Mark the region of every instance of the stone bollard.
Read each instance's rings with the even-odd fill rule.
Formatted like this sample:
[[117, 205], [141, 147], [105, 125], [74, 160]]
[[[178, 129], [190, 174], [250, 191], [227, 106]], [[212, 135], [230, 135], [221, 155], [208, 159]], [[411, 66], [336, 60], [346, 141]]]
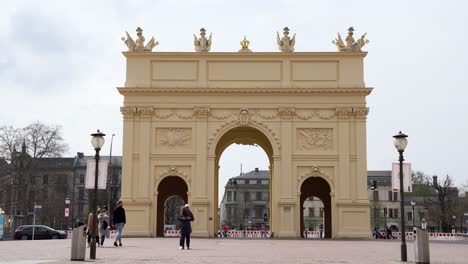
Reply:
[[424, 230], [419, 228], [415, 228], [414, 232], [415, 234], [414, 245], [414, 249], [415, 263], [420, 264], [429, 264], [430, 262], [429, 241], [428, 234], [427, 230]]

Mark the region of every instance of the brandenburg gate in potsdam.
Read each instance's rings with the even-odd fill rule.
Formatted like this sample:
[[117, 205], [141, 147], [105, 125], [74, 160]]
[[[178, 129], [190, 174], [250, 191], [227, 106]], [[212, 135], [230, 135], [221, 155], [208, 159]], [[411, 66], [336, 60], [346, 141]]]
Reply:
[[123, 155], [122, 196], [127, 214], [126, 235], [152, 237], [164, 235], [164, 205], [169, 197], [177, 195], [190, 204], [196, 220], [192, 223], [193, 237], [216, 237], [219, 226], [218, 211], [218, 176], [220, 155], [232, 143], [261, 146], [268, 156], [270, 165], [270, 231], [278, 238], [300, 237], [303, 230], [303, 203], [307, 197], [315, 196], [321, 199], [324, 205], [325, 237], [333, 238], [356, 237], [370, 237], [369, 201], [367, 194], [366, 133], [366, 117], [368, 113], [366, 98], [372, 91], [364, 82], [363, 61], [367, 53], [360, 50], [368, 42], [364, 35], [356, 41], [353, 37], [354, 28], [350, 27], [344, 42], [339, 34], [333, 42], [338, 48], [338, 52], [294, 52], [295, 35], [291, 38], [287, 27], [277, 37], [279, 52], [252, 52], [245, 37], [238, 52], [210, 52], [212, 37], [202, 28], [199, 36], [194, 37], [195, 52], [152, 52], [158, 42], [153, 38], [146, 43], [141, 27], [137, 29], [137, 36], [135, 40], [128, 34], [123, 40], [128, 48], [123, 54], [126, 58], [126, 78], [124, 86], [117, 89], [124, 99], [121, 109], [123, 117]]

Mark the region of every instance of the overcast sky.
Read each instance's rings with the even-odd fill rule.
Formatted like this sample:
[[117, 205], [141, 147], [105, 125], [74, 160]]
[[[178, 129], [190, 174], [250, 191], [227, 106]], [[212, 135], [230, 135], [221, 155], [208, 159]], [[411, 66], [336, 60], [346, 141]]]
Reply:
[[[468, 182], [468, 131], [467, 88], [468, 64], [467, 1], [242, 1], [43, 1], [1, 1], [0, 16], [0, 125], [23, 127], [35, 121], [61, 125], [72, 156], [77, 152], [93, 153], [89, 134], [99, 128], [108, 135], [115, 133], [113, 156], [122, 154], [122, 120], [119, 108], [124, 100], [115, 88], [124, 85], [125, 59], [121, 52], [127, 49], [120, 39], [127, 30], [133, 35], [137, 26], [142, 26], [146, 40], [154, 36], [160, 42], [155, 51], [193, 51], [193, 36], [202, 26], [214, 34], [212, 51], [237, 51], [244, 34], [250, 41], [252, 51], [276, 51], [275, 34], [287, 25], [296, 34], [296, 51], [336, 51], [331, 41], [339, 31], [344, 36], [349, 26], [354, 26], [356, 38], [366, 32], [370, 43], [363, 49], [369, 52], [365, 60], [365, 85], [375, 88], [367, 101], [370, 108], [367, 125], [368, 170], [389, 170], [398, 157], [392, 143], [394, 134], [401, 130], [410, 136], [405, 156], [415, 170], [423, 171], [428, 174], [452, 175], [458, 185]], [[245, 171], [268, 168], [267, 158], [259, 148], [239, 150], [234, 148], [223, 153], [220, 174], [225, 178], [237, 175], [243, 162]], [[108, 154], [110, 143], [106, 142], [103, 152]]]

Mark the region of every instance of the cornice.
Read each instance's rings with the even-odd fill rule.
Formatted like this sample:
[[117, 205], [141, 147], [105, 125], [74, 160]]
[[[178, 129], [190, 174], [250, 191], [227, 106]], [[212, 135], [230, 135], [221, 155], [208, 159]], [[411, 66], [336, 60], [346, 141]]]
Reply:
[[192, 57], [190, 58], [199, 57], [255, 57], [289, 57], [291, 58], [304, 57], [366, 57], [368, 52], [286, 52], [251, 52], [247, 53], [237, 52], [122, 52], [123, 55], [128, 58], [131, 57]]
[[355, 95], [366, 96], [370, 94], [373, 89], [372, 87], [360, 88], [149, 88], [127, 87], [117, 87], [118, 90], [121, 95], [160, 95], [164, 94], [169, 95], [178, 95], [182, 94], [191, 95], [198, 95], [202, 94], [211, 95], [226, 95], [237, 94], [260, 95], [272, 95], [297, 94], [302, 95], [306, 94], [319, 95]]

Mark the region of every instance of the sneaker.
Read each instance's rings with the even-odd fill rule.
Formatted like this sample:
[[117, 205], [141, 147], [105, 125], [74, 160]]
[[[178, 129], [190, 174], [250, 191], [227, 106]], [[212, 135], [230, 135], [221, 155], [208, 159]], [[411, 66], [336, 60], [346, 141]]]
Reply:
[[179, 248], [180, 250], [184, 250], [184, 247], [180, 246]]
[[119, 242], [119, 246], [122, 246], [122, 244], [123, 243]]
[[114, 243], [115, 248], [116, 247], [118, 247], [118, 245], [116, 241]]

